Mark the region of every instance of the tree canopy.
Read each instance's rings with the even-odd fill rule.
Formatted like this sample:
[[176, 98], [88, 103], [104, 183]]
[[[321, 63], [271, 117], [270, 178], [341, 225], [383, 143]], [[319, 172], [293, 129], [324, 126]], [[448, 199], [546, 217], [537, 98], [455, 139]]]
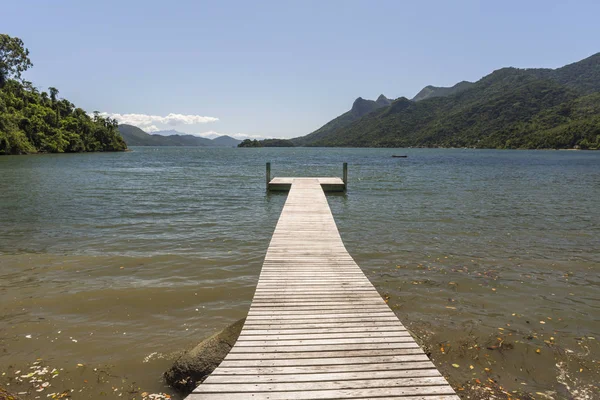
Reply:
[[33, 66], [29, 58], [29, 50], [24, 47], [23, 41], [19, 38], [13, 38], [6, 34], [0, 34], [0, 87], [1, 89], [9, 78], [21, 79], [21, 73]]
[[91, 116], [65, 99], [58, 99], [58, 88], [49, 88], [50, 95], [44, 91], [40, 92], [31, 82], [20, 82], [21, 74], [32, 65], [28, 57], [29, 53], [23, 46], [21, 39], [0, 34], [0, 155], [13, 154], [23, 154], [40, 152], [51, 153], [98, 151], [122, 151], [127, 147], [118, 130], [117, 120], [103, 117], [97, 113]]
[[238, 147], [294, 147], [294, 144], [290, 140], [284, 139], [266, 139], [259, 141], [255, 139], [253, 140], [249, 139], [245, 139], [240, 144], [239, 142]]

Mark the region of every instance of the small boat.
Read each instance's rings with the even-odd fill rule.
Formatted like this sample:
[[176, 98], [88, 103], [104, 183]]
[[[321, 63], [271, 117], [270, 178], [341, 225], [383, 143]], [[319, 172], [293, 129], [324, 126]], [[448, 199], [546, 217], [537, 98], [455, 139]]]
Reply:
[[409, 156], [405, 155], [392, 155], [393, 158], [406, 158]]

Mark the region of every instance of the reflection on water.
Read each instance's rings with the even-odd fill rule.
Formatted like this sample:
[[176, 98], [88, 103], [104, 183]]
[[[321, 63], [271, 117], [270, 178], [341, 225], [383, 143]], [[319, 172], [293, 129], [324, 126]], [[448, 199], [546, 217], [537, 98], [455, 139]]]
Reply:
[[99, 393], [166, 392], [160, 376], [178, 352], [196, 344], [201, 338], [246, 315], [264, 255], [286, 196], [264, 193], [264, 163], [271, 160], [273, 176], [340, 176], [342, 162], [349, 162], [350, 183], [347, 195], [327, 196], [346, 247], [404, 323], [423, 341], [437, 365], [456, 387], [491, 379], [495, 390], [539, 392], [552, 398], [598, 398], [600, 345], [600, 209], [600, 153], [404, 149], [407, 159], [391, 158], [392, 149], [265, 149], [137, 148], [131, 153], [55, 155], [0, 158], [0, 369], [0, 385], [39, 358], [61, 371], [44, 394], [75, 388], [79, 398], [99, 398]]

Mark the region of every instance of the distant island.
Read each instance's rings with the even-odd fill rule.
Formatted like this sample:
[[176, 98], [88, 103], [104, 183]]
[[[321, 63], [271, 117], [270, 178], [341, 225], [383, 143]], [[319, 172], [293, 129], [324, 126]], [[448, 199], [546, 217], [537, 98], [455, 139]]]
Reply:
[[402, 97], [392, 101], [381, 95], [376, 101], [357, 98], [351, 109], [308, 135], [288, 140], [243, 141], [238, 147], [306, 146], [333, 147], [452, 147], [516, 149], [600, 149], [600, 52], [581, 61], [556, 69], [529, 69], [503, 68], [493, 72], [476, 82], [463, 81], [450, 88], [426, 86], [412, 100]]
[[21, 73], [33, 66], [29, 58], [29, 51], [25, 48], [21, 39], [0, 33], [0, 155], [40, 153], [60, 153], [110, 151], [123, 151], [128, 147], [119, 134], [117, 120], [100, 116], [97, 112], [91, 116], [67, 100], [58, 98], [58, 89], [51, 87], [41, 92], [30, 82], [21, 79]]
[[294, 143], [290, 140], [284, 139], [265, 139], [261, 140], [253, 139], [246, 139], [237, 145], [239, 147], [295, 147]]
[[198, 146], [221, 147], [237, 147], [242, 141], [226, 135], [219, 136], [213, 139], [205, 138], [174, 131], [161, 131], [150, 134], [135, 126], [126, 124], [119, 124], [118, 129], [127, 145], [130, 146]]

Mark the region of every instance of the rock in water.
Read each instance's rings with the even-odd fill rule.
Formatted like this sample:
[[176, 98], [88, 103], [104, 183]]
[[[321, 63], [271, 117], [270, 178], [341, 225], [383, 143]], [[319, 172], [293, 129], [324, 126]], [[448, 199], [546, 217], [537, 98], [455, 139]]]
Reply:
[[234, 345], [242, 329], [245, 318], [238, 321], [212, 336], [204, 340], [191, 350], [181, 356], [174, 364], [164, 375], [166, 381], [170, 386], [186, 395], [190, 393], [202, 382], [203, 382], [222, 361]]

